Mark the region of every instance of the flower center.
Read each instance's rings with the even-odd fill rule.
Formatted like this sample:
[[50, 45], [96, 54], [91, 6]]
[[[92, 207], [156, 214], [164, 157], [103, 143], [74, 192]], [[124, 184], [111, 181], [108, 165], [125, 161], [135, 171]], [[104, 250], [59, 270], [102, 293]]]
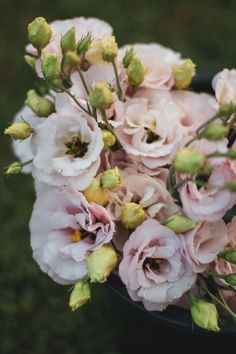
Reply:
[[96, 235], [88, 231], [84, 230], [76, 229], [71, 235], [71, 240], [74, 242], [79, 242], [83, 239], [87, 237], [88, 237], [92, 240], [94, 241], [96, 239]]
[[149, 144], [154, 142], [158, 140], [159, 138], [159, 136], [150, 129], [149, 128], [145, 128], [146, 132], [146, 143], [148, 143]]
[[71, 155], [76, 158], [79, 157], [81, 157], [80, 158], [84, 156], [88, 150], [88, 147], [89, 143], [84, 141], [85, 142], [81, 141], [81, 139], [78, 135], [74, 135], [71, 140], [65, 143], [65, 145], [67, 148], [66, 153], [67, 155]]
[[150, 269], [152, 269], [152, 270], [157, 272], [160, 271], [160, 268], [163, 261], [163, 259], [157, 258], [147, 258], [145, 261], [144, 266], [149, 265]]

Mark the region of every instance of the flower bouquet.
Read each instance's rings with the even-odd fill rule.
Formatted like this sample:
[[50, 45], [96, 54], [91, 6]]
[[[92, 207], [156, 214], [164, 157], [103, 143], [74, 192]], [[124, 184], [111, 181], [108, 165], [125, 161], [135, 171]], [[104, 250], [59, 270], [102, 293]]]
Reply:
[[12, 163], [6, 168], [6, 174], [32, 173], [37, 197], [30, 222], [31, 242], [34, 258], [42, 270], [58, 283], [73, 286], [69, 301], [72, 310], [79, 308], [91, 298], [91, 283], [104, 283], [111, 273], [120, 278], [133, 301], [140, 301], [148, 311], [162, 311], [172, 304], [190, 309], [194, 324], [207, 330], [220, 331], [219, 316], [230, 315], [235, 321], [236, 265], [236, 217], [233, 217], [236, 200], [236, 70], [225, 69], [213, 78], [214, 96], [204, 93], [195, 93], [188, 88], [195, 73], [195, 64], [189, 59], [183, 59], [180, 54], [157, 44], [135, 44], [119, 48], [109, 24], [97, 19], [83, 17], [48, 24], [44, 18], [39, 17], [29, 24], [25, 61], [37, 74], [37, 85], [28, 92], [24, 107], [18, 112], [12, 125], [5, 129], [5, 134], [13, 138], [13, 148], [19, 160]]

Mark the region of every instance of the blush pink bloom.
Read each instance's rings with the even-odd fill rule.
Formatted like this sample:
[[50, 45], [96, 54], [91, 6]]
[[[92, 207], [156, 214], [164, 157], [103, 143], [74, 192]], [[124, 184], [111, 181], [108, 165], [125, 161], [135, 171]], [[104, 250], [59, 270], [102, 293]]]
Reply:
[[173, 51], [158, 44], [153, 43], [151, 44], [140, 44], [128, 45], [124, 47], [119, 50], [119, 58], [121, 62], [122, 60], [127, 50], [128, 50], [133, 46], [135, 54], [139, 57], [141, 61], [145, 71], [145, 76], [143, 81], [140, 86], [141, 87], [158, 90], [169, 90], [174, 86], [174, 81], [172, 71], [174, 66], [181, 63], [180, 54]]
[[224, 69], [224, 70], [218, 73], [213, 79], [212, 85], [215, 92], [216, 98], [219, 104], [222, 105], [230, 103], [232, 103], [236, 106], [236, 70], [234, 69], [230, 70], [228, 69]]
[[[157, 105], [150, 104], [150, 99], [145, 97], [139, 99], [138, 97], [128, 100], [125, 106], [124, 121], [123, 125], [117, 128], [116, 132], [122, 144], [124, 149], [129, 156], [130, 160], [134, 159], [135, 163], [140, 162], [148, 169], [153, 170], [170, 163], [179, 146], [183, 143], [183, 139], [185, 131], [180, 122], [182, 115], [181, 109], [170, 99], [170, 95], [168, 93], [160, 98]], [[149, 139], [148, 131], [154, 133], [154, 138], [150, 140]], [[149, 174], [153, 174], [151, 170]]]
[[[225, 158], [210, 158], [205, 162], [214, 168], [208, 177], [207, 186], [198, 188], [195, 182], [190, 181], [185, 183], [182, 187], [179, 188], [180, 198], [183, 205], [183, 210], [186, 215], [196, 221], [215, 221], [221, 219], [224, 215], [236, 202], [236, 194], [222, 187], [232, 180], [236, 178], [236, 173], [235, 164], [231, 161]], [[227, 140], [216, 143], [212, 143], [202, 139], [202, 140], [191, 145], [195, 149], [204, 153], [209, 154], [215, 151], [227, 152]]]
[[[81, 193], [71, 188], [53, 188], [51, 187], [41, 192], [36, 201], [30, 223], [31, 239], [31, 243], [34, 258], [40, 266], [41, 270], [48, 274], [52, 279], [61, 284], [69, 284], [74, 283], [87, 275], [86, 262], [86, 257], [87, 253], [94, 250], [111, 241], [114, 231], [114, 224], [106, 210], [103, 207], [93, 203], [89, 204]], [[83, 236], [81, 240], [76, 242], [72, 236], [76, 230], [80, 230]]]
[[185, 256], [188, 261], [194, 272], [200, 273], [206, 270], [210, 263], [216, 258], [219, 253], [223, 251], [225, 246], [228, 241], [228, 235], [227, 228], [223, 220], [218, 220], [220, 221], [209, 223], [211, 222], [204, 222], [200, 223], [192, 230], [188, 232], [181, 236]]
[[119, 273], [122, 281], [124, 282], [131, 297], [135, 301], [142, 301], [146, 309], [152, 311], [162, 311], [170, 304], [174, 303], [188, 290], [192, 287], [196, 280], [196, 276], [182, 255], [181, 248], [181, 243], [179, 237], [171, 230], [165, 227], [154, 219], [147, 220], [133, 232], [124, 247], [123, 254], [123, 259], [120, 264]]
[[[65, 105], [62, 109], [60, 114], [58, 113], [53, 114], [42, 123], [37, 129], [37, 133], [34, 135], [32, 140], [34, 152], [33, 171], [33, 176], [41, 182], [51, 185], [59, 186], [64, 185], [70, 185], [80, 190], [84, 190], [90, 185], [100, 166], [100, 154], [103, 147], [103, 143], [101, 130], [96, 122], [93, 118], [83, 116], [76, 108], [71, 105]], [[73, 136], [78, 136], [82, 143], [86, 143], [86, 147], [82, 155], [77, 157], [68, 153], [68, 148], [65, 144], [71, 141]]]

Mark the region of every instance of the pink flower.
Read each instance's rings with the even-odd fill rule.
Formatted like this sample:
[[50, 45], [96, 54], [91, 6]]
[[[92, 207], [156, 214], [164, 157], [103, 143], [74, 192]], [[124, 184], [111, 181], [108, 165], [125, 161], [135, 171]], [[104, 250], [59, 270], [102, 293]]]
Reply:
[[140, 59], [145, 70], [145, 77], [143, 83], [139, 86], [151, 89], [164, 90], [170, 90], [174, 84], [174, 78], [173, 80], [172, 70], [175, 65], [181, 63], [180, 54], [173, 51], [158, 44], [153, 43], [151, 44], [140, 44], [128, 45], [120, 49], [119, 54], [119, 58], [121, 62], [127, 50], [133, 47], [135, 53]]
[[[228, 210], [236, 203], [236, 194], [222, 187], [232, 180], [236, 178], [236, 170], [233, 162], [225, 158], [213, 158], [207, 159], [206, 164], [213, 166], [212, 172], [207, 175], [207, 187], [198, 187], [196, 183], [191, 181], [185, 183], [179, 190], [180, 196], [183, 206], [184, 213], [189, 217], [197, 221], [216, 221], [223, 217], [227, 210]], [[191, 145], [195, 149], [204, 153], [209, 154], [215, 151], [227, 152], [227, 140], [216, 143], [209, 142], [203, 139], [202, 140]]]
[[232, 102], [235, 106], [236, 104], [236, 70], [234, 69], [230, 70], [228, 69], [224, 69], [224, 70], [218, 73], [213, 79], [212, 85], [215, 91], [216, 98], [219, 104], [222, 105], [227, 104]]
[[182, 141], [185, 133], [180, 121], [182, 114], [181, 109], [170, 99], [170, 95], [167, 93], [161, 96], [155, 105], [151, 103], [147, 92], [147, 97], [131, 99], [126, 103], [124, 117], [124, 124], [116, 129], [116, 132], [122, 144], [124, 149], [129, 156], [130, 160], [139, 161], [147, 168], [152, 170], [170, 163], [178, 147], [183, 143]]
[[[87, 275], [86, 262], [86, 257], [87, 253], [98, 248], [111, 241], [114, 231], [114, 224], [109, 215], [103, 207], [93, 203], [89, 204], [81, 193], [71, 188], [63, 188], [58, 189], [54, 188], [49, 188], [40, 193], [36, 201], [30, 223], [31, 237], [31, 244], [33, 251], [33, 255], [42, 270], [59, 283], [64, 284], [74, 283]], [[76, 232], [80, 234], [78, 238]]]
[[37, 131], [32, 140], [34, 149], [33, 174], [34, 178], [49, 185], [61, 186], [62, 185], [70, 185], [80, 190], [84, 190], [90, 185], [100, 166], [100, 156], [103, 146], [102, 135], [101, 130], [96, 122], [93, 118], [84, 116], [72, 105], [68, 104], [63, 107], [60, 114], [58, 113], [53, 114], [42, 123], [37, 129]]
[[123, 252], [123, 259], [120, 264], [119, 273], [122, 280], [126, 286], [131, 298], [135, 301], [142, 301], [146, 309], [152, 311], [159, 311], [163, 310], [170, 304], [175, 302], [188, 290], [192, 287], [196, 280], [196, 276], [192, 271], [191, 267], [187, 263], [181, 252], [181, 244], [180, 240], [173, 231], [163, 226], [157, 220], [148, 219], [132, 233], [129, 239], [126, 243]]
[[216, 258], [219, 253], [223, 251], [226, 244], [228, 240], [228, 235], [227, 228], [223, 220], [218, 221], [213, 223], [208, 222], [204, 222], [200, 223], [192, 230], [186, 233], [182, 236], [183, 246], [184, 251], [186, 258], [194, 271], [199, 273], [205, 271], [211, 262]]

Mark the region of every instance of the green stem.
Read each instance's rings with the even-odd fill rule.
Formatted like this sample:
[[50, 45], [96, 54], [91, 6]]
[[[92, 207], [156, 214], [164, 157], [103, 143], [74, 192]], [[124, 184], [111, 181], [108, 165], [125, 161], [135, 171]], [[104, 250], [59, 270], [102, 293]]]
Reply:
[[83, 85], [87, 94], [88, 96], [89, 94], [89, 89], [86, 82], [82, 72], [80, 68], [81, 67], [77, 67], [78, 72]]
[[93, 116], [86, 108], [85, 109], [81, 103], [80, 105], [80, 103], [75, 97], [69, 90], [64, 90], [64, 92], [66, 92], [74, 101], [84, 112], [91, 116]]
[[122, 147], [121, 143], [120, 143], [118, 138], [114, 131], [112, 126], [111, 126], [104, 110], [101, 110], [102, 117], [107, 129], [108, 130], [115, 136], [117, 144], [118, 144], [119, 149], [122, 149]]
[[31, 159], [23, 163], [21, 163], [23, 167], [24, 166], [25, 166], [33, 162], [33, 159]]
[[120, 85], [118, 73], [117, 68], [115, 61], [114, 59], [112, 62], [112, 64], [115, 75], [117, 87], [118, 93], [118, 97], [121, 102], [123, 100], [122, 95], [122, 90]]

